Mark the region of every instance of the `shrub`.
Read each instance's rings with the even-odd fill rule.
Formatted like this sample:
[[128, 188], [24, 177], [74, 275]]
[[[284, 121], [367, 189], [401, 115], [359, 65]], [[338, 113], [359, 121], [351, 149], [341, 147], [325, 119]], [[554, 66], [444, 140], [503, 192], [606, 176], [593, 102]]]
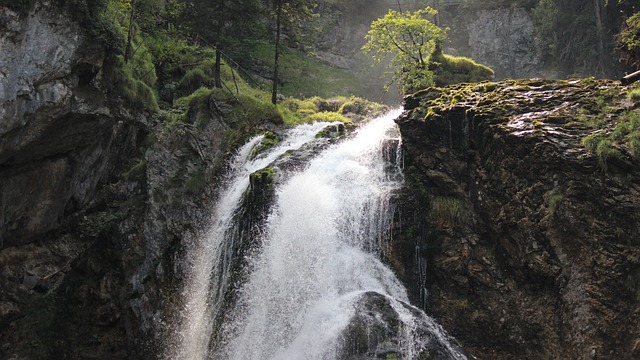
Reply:
[[207, 75], [204, 69], [200, 67], [198, 67], [187, 71], [187, 72], [180, 81], [177, 86], [178, 93], [181, 95], [186, 95], [192, 93], [200, 88], [210, 86], [214, 83], [212, 77]]
[[325, 112], [319, 112], [308, 116], [303, 119], [307, 122], [313, 122], [317, 121], [326, 122], [349, 122], [349, 120], [339, 113], [335, 112], [323, 111]]
[[110, 92], [122, 97], [128, 105], [138, 109], [145, 109], [154, 111], [158, 109], [158, 101], [157, 96], [153, 89], [143, 81], [135, 77], [131, 64], [122, 64], [122, 57], [118, 57], [116, 61], [108, 65], [105, 70], [105, 80], [109, 87]]
[[193, 106], [200, 105], [204, 104], [205, 100], [211, 95], [213, 91], [205, 87], [200, 87], [189, 95], [183, 97], [176, 100], [176, 105], [179, 107], [189, 108]]
[[627, 98], [631, 101], [635, 103], [640, 102], [640, 88], [634, 88], [636, 89], [631, 89], [627, 94]]

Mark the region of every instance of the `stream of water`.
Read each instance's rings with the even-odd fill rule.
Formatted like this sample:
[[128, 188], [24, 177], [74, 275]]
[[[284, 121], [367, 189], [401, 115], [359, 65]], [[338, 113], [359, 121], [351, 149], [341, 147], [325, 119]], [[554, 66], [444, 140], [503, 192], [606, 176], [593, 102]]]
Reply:
[[[408, 303], [407, 292], [392, 272], [380, 259], [381, 250], [389, 244], [394, 213], [393, 195], [403, 184], [399, 134], [393, 120], [400, 114], [398, 110], [369, 122], [347, 139], [323, 149], [299, 170], [291, 171], [278, 181], [274, 201], [254, 250], [245, 255], [246, 279], [235, 290], [233, 303], [222, 310], [222, 295], [227, 289], [233, 261], [233, 229], [251, 173], [271, 164], [288, 150], [297, 149], [317, 140], [314, 135], [328, 124], [321, 123], [301, 126], [289, 132], [282, 143], [254, 160], [247, 160], [251, 151], [262, 139], [253, 138], [237, 154], [214, 213], [215, 221], [207, 235], [197, 243], [192, 261], [193, 271], [185, 290], [185, 310], [179, 336], [179, 343], [168, 357], [182, 359], [228, 359], [233, 360], [266, 359], [360, 359], [384, 357], [416, 359], [423, 354], [452, 359], [465, 359], [455, 343], [430, 317]], [[225, 319], [221, 325], [213, 323]]]

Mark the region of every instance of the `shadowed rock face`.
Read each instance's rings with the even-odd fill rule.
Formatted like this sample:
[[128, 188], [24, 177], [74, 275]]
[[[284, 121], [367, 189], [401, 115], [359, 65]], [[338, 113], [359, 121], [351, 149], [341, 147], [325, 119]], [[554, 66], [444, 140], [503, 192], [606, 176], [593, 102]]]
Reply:
[[[591, 81], [570, 81], [554, 82], [531, 80], [456, 86], [444, 89], [428, 89], [405, 98], [406, 112], [398, 121], [403, 138], [408, 184], [404, 207], [405, 225], [397, 239], [396, 253], [406, 260], [399, 270], [413, 287], [414, 300], [424, 300], [428, 310], [472, 354], [481, 358], [501, 359], [514, 358], [631, 358], [640, 356], [640, 315], [638, 278], [640, 266], [640, 164], [620, 145], [621, 157], [609, 159], [604, 166], [581, 143], [582, 138], [594, 131], [582, 121], [600, 112], [602, 99], [608, 104], [609, 123], [630, 105], [620, 96], [622, 89], [612, 83]], [[419, 299], [424, 286], [429, 294]]]

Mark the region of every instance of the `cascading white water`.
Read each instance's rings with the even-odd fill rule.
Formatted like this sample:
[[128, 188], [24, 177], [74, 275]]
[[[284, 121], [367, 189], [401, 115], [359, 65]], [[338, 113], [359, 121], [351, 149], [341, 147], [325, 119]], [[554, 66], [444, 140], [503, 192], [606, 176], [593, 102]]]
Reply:
[[[409, 305], [406, 291], [392, 272], [379, 258], [388, 239], [394, 214], [391, 198], [402, 183], [399, 155], [399, 135], [393, 121], [399, 114], [399, 109], [362, 126], [355, 135], [322, 151], [301, 170], [286, 169], [276, 190], [275, 199], [259, 239], [251, 239], [251, 252], [239, 252], [235, 244], [243, 197], [249, 186], [249, 174], [272, 164], [286, 152], [314, 141], [315, 135], [329, 124], [321, 123], [300, 126], [290, 131], [279, 145], [253, 160], [248, 160], [250, 152], [262, 140], [258, 136], [241, 148], [232, 163], [214, 212], [210, 231], [192, 246], [188, 255], [192, 270], [184, 291], [185, 308], [175, 344], [166, 354], [167, 359], [203, 360], [208, 359], [234, 360], [271, 359], [291, 360], [336, 359], [344, 357], [346, 333], [356, 319], [372, 322], [371, 328], [380, 327], [387, 328], [388, 323], [400, 323], [392, 342], [394, 353], [406, 359], [415, 358], [425, 348], [436, 343], [445, 358], [465, 359], [438, 325], [421, 311]], [[229, 285], [233, 264], [238, 264], [238, 256], [245, 256], [247, 278]], [[367, 308], [372, 303], [391, 309], [398, 321], [385, 319], [382, 314]], [[387, 343], [376, 343], [378, 335], [368, 335], [374, 338], [376, 357], [389, 348]], [[234, 289], [233, 301], [225, 300], [225, 291]]]
[[249, 185], [249, 174], [265, 167], [287, 151], [299, 148], [313, 139], [318, 132], [329, 124], [327, 123], [315, 123], [296, 127], [287, 133], [283, 141], [265, 154], [250, 161], [249, 156], [252, 150], [261, 140], [261, 136], [253, 138], [239, 150], [229, 166], [229, 172], [221, 187], [225, 190], [220, 195], [213, 213], [213, 221], [207, 233], [195, 242], [188, 251], [189, 261], [191, 270], [183, 292], [185, 307], [176, 336], [179, 338], [166, 354], [167, 359], [183, 359], [187, 360], [204, 359], [208, 357], [210, 339], [215, 319], [227, 284], [233, 254], [229, 254], [233, 246], [232, 222], [243, 196]]
[[335, 359], [340, 356], [341, 336], [356, 314], [356, 303], [368, 293], [374, 292], [386, 298], [402, 323], [401, 336], [402, 358], [414, 359], [425, 344], [419, 333], [425, 331], [444, 344], [446, 356], [453, 359], [464, 359], [438, 325], [420, 311], [409, 306], [406, 291], [391, 271], [378, 258], [384, 233], [390, 226], [393, 214], [390, 199], [394, 190], [402, 186], [400, 169], [389, 172], [383, 154], [385, 143], [399, 136], [393, 121], [399, 114], [399, 110], [374, 120], [360, 129], [355, 136], [325, 150], [309, 163], [308, 167], [293, 175], [277, 189], [276, 200], [267, 222], [260, 249], [249, 259], [250, 277], [238, 291], [237, 299], [223, 327], [221, 349], [213, 358], [238, 360], [261, 359]]

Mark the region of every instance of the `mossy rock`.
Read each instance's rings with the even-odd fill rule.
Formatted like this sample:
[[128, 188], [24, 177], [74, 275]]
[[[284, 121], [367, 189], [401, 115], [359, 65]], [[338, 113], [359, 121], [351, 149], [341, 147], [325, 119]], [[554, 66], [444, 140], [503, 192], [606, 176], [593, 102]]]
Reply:
[[272, 132], [266, 132], [264, 136], [259, 145], [253, 148], [249, 156], [249, 159], [255, 159], [259, 155], [279, 144], [282, 140], [279, 134]]
[[316, 138], [336, 138], [340, 137], [344, 135], [346, 131], [346, 127], [344, 123], [338, 123], [340, 124], [330, 125], [326, 127], [319, 132], [317, 133]]

